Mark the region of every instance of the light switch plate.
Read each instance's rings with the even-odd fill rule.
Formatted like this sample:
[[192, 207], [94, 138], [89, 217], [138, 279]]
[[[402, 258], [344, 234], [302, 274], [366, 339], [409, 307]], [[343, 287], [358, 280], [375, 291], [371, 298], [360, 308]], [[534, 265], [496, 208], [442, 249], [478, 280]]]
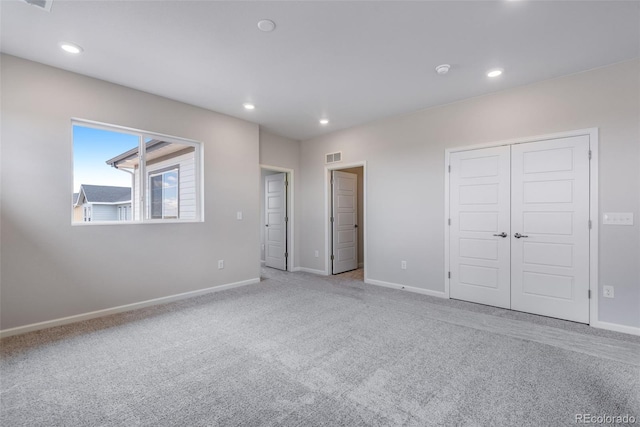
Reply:
[[603, 213], [603, 219], [602, 223], [605, 225], [633, 225], [633, 212], [624, 212], [622, 213]]

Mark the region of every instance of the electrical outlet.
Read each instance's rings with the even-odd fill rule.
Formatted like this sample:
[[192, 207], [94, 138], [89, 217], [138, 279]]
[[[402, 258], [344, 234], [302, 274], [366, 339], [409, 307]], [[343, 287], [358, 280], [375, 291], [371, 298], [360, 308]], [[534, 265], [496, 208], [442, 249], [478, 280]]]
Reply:
[[401, 269], [406, 270], [407, 268], [407, 262], [403, 260], [402, 262], [401, 260]]
[[238, 211], [237, 214], [237, 220], [241, 220], [243, 219], [243, 215], [242, 211]]
[[315, 252], [315, 257], [318, 258], [319, 256], [319, 252], [317, 249]]
[[224, 267], [224, 260], [218, 260], [218, 269], [223, 269]]
[[614, 287], [612, 286], [603, 286], [603, 297], [608, 298], [614, 298]]

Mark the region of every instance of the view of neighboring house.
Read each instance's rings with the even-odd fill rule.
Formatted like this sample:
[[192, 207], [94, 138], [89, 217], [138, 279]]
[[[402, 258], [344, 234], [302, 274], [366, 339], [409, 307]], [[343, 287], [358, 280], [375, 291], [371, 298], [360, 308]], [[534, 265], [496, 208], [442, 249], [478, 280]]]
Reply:
[[74, 193], [72, 198], [73, 206], [73, 222], [115, 221], [128, 221], [132, 219], [132, 196], [130, 187], [122, 187], [81, 184], [79, 193]]
[[[146, 194], [145, 195], [147, 214], [148, 219], [196, 219], [196, 205], [195, 150], [194, 146], [154, 139], [150, 139], [145, 145]], [[133, 196], [137, 199], [141, 186], [138, 148], [134, 148], [106, 161], [108, 165], [133, 175]], [[140, 212], [136, 208], [133, 220], [140, 220]]]

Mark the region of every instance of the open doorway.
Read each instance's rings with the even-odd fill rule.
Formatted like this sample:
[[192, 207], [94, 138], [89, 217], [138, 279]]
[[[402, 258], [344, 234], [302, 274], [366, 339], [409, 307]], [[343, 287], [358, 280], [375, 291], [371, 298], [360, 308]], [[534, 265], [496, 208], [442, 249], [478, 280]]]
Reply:
[[293, 271], [293, 189], [293, 170], [271, 166], [261, 165], [260, 184], [260, 210], [261, 266], [287, 271]]
[[366, 246], [365, 202], [366, 186], [364, 162], [353, 164], [343, 165], [327, 168], [328, 187], [327, 196], [327, 211], [328, 215], [327, 240], [328, 255], [327, 260], [327, 274], [332, 275], [340, 274], [351, 279], [362, 280], [366, 278], [365, 270]]

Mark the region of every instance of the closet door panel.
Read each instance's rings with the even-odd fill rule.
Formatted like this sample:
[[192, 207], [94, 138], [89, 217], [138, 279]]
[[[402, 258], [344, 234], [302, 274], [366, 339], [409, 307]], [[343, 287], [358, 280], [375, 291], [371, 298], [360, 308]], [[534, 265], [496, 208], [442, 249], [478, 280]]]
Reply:
[[451, 269], [450, 290], [451, 298], [459, 299], [506, 308], [510, 307], [510, 241], [509, 237], [510, 195], [510, 148], [506, 146], [452, 153], [450, 157], [451, 170], [450, 183], [450, 204], [451, 224], [449, 228], [450, 236], [450, 265]]
[[511, 220], [511, 309], [585, 323], [589, 323], [589, 304], [588, 300], [589, 276], [589, 136], [580, 136], [546, 141], [512, 145], [511, 203], [512, 207]]

